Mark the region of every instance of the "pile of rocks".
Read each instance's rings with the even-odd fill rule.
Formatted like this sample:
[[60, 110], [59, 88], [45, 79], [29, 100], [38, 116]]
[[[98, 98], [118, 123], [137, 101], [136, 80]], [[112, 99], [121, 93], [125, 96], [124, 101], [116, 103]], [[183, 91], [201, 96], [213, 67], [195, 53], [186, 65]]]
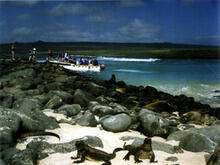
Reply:
[[[150, 86], [135, 86], [127, 85], [123, 82], [117, 82], [114, 78], [108, 81], [102, 82], [98, 82], [82, 76], [74, 72], [67, 71], [60, 67], [46, 63], [32, 63], [22, 60], [11, 61], [7, 59], [0, 59], [0, 152], [0, 164], [19, 164], [24, 165], [37, 164], [38, 160], [47, 157], [50, 151], [57, 152], [69, 152], [75, 150], [75, 141], [61, 144], [51, 144], [44, 142], [33, 142], [29, 143], [26, 149], [21, 151], [15, 148], [17, 142], [21, 133], [39, 131], [43, 131], [46, 129], [54, 129], [59, 127], [59, 123], [77, 124], [83, 126], [95, 127], [99, 125], [105, 130], [113, 132], [122, 132], [130, 129], [138, 131], [149, 137], [158, 136], [172, 140], [180, 141], [179, 147], [189, 151], [196, 152], [204, 151], [209, 152], [213, 152], [217, 144], [220, 143], [220, 109], [211, 107], [194, 101], [193, 97], [187, 97], [183, 95], [175, 96], [162, 92]], [[54, 118], [46, 116], [42, 111], [46, 109], [51, 109], [56, 113], [64, 114], [70, 118], [70, 120], [60, 120], [58, 121]], [[102, 141], [97, 137], [91, 137], [88, 135], [87, 141], [90, 145], [102, 147]], [[175, 148], [161, 144], [154, 144], [153, 148], [164, 150], [170, 153], [176, 153]], [[203, 128], [195, 128], [193, 124], [203, 125]], [[48, 152], [41, 152], [47, 148]]]

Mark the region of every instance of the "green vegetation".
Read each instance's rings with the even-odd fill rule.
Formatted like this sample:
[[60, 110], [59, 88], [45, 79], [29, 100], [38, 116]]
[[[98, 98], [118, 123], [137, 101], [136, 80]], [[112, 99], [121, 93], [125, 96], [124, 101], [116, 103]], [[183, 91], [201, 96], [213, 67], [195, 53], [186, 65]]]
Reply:
[[[71, 43], [67, 42], [58, 43], [38, 41], [33, 43], [15, 43], [16, 49], [16, 53], [23, 54], [27, 54], [29, 50], [35, 47], [37, 50], [38, 54], [43, 54], [47, 55], [48, 49], [51, 49], [55, 54], [59, 52], [67, 51], [71, 54], [89, 55], [102, 56], [127, 57], [146, 58], [208, 58], [206, 59], [212, 58], [216, 58], [214, 59], [220, 58], [220, 47], [214, 46], [189, 45], [183, 44], [159, 43], [106, 43], [84, 42], [75, 42]], [[9, 52], [10, 44], [0, 44], [0, 54], [8, 54]]]

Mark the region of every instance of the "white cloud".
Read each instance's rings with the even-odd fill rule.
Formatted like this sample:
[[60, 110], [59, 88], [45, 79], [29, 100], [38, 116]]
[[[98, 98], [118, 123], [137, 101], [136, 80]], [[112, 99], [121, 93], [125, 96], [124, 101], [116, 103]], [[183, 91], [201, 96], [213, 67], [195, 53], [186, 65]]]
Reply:
[[11, 32], [15, 35], [29, 35], [27, 34], [31, 33], [32, 30], [26, 27], [20, 27], [15, 29]]
[[89, 9], [83, 5], [78, 3], [60, 3], [49, 11], [49, 14], [54, 15], [73, 15], [84, 14], [89, 12]]
[[102, 24], [109, 23], [114, 23], [115, 21], [113, 18], [107, 15], [91, 15], [87, 17], [86, 16], [86, 20], [87, 22], [96, 23], [104, 23]]
[[24, 14], [22, 15], [16, 16], [16, 19], [19, 21], [30, 21], [32, 18], [32, 16], [28, 14]]
[[119, 31], [121, 35], [122, 35], [129, 40], [146, 40], [144, 41], [153, 40], [151, 41], [156, 40], [156, 38], [158, 34], [160, 31], [160, 27], [143, 21], [139, 19], [134, 19], [131, 23], [126, 26], [120, 28]]
[[0, 5], [9, 5], [19, 7], [29, 6], [28, 7], [34, 6], [41, 2], [41, 0], [6, 0], [8, 1], [2, 0], [4, 1], [0, 0]]

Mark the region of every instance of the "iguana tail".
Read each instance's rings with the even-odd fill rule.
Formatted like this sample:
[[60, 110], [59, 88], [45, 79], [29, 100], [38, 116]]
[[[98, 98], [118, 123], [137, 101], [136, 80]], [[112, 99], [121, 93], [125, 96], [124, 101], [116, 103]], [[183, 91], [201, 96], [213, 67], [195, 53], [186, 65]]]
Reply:
[[28, 132], [26, 133], [21, 133], [19, 137], [23, 138], [33, 136], [52, 136], [57, 137], [60, 141], [60, 136], [58, 134], [51, 132]]

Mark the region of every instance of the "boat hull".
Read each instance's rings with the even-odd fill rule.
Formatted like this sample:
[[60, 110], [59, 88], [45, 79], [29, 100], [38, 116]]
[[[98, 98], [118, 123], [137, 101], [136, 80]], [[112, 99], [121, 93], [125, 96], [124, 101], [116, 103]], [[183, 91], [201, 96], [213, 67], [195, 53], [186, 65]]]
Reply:
[[98, 72], [102, 70], [104, 70], [105, 66], [103, 65], [94, 66], [92, 65], [79, 65], [73, 64], [66, 62], [54, 60], [49, 60], [50, 63], [59, 65], [66, 69], [74, 71], [89, 71]]
[[102, 67], [100, 65], [96, 66], [81, 65], [76, 65], [73, 64], [69, 65], [64, 65], [63, 68], [74, 71], [91, 71], [98, 72], [102, 70]]

